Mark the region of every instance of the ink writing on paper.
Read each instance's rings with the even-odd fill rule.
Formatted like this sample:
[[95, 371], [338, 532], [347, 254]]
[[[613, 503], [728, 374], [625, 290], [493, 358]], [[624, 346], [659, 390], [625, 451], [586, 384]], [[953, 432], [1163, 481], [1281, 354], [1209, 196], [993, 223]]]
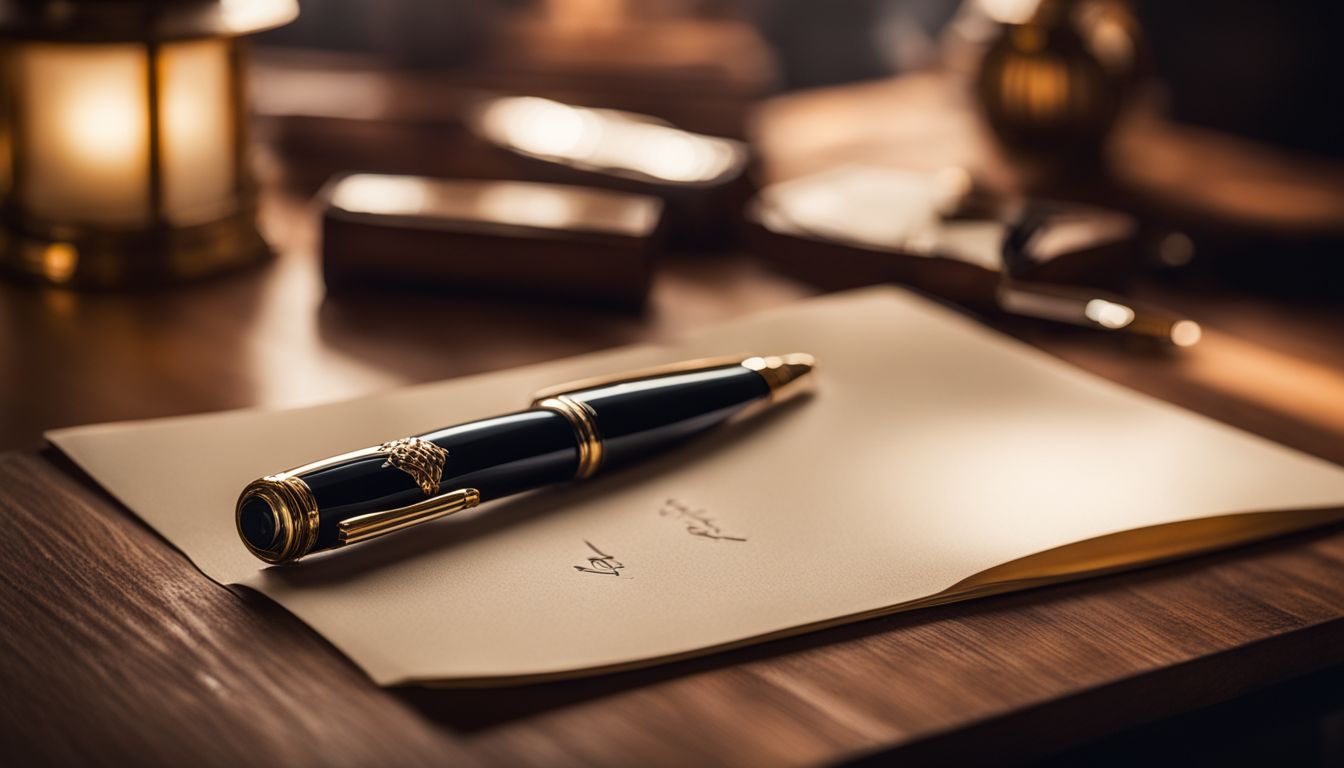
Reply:
[[685, 531], [690, 535], [713, 541], [736, 542], [746, 542], [747, 538], [728, 531], [713, 518], [709, 516], [708, 510], [697, 508], [674, 498], [667, 500], [658, 511], [660, 516], [681, 523]]
[[613, 556], [603, 552], [591, 542], [584, 540], [584, 542], [594, 555], [587, 557], [587, 565], [574, 565], [575, 570], [584, 573], [619, 576], [621, 570], [625, 568], [624, 564], [616, 560]]

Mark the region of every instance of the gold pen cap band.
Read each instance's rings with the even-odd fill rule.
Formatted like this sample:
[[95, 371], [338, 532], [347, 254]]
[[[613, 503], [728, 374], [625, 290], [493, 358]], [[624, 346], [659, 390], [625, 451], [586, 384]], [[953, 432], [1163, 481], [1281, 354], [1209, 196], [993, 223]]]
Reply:
[[557, 412], [567, 420], [575, 432], [578, 451], [578, 463], [574, 479], [581, 480], [589, 478], [601, 467], [604, 450], [604, 445], [594, 411], [588, 404], [563, 395], [559, 395], [535, 402], [533, 407]]

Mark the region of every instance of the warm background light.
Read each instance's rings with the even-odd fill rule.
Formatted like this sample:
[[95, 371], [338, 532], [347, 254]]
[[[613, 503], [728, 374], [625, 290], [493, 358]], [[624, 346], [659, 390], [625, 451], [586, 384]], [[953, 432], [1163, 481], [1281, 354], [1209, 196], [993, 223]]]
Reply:
[[236, 157], [232, 148], [235, 140], [236, 122], [231, 94], [231, 77], [228, 46], [225, 40], [211, 39], [166, 45], [160, 57], [165, 213], [172, 224], [180, 226], [208, 221], [230, 214], [236, 206]]
[[51, 221], [107, 225], [133, 225], [145, 223], [150, 213], [149, 188], [148, 99], [145, 87], [147, 60], [144, 46], [128, 44], [94, 46], [70, 44], [36, 43], [18, 48], [15, 58], [20, 104], [18, 133], [26, 143], [25, 171], [19, 178], [17, 192], [32, 215]]

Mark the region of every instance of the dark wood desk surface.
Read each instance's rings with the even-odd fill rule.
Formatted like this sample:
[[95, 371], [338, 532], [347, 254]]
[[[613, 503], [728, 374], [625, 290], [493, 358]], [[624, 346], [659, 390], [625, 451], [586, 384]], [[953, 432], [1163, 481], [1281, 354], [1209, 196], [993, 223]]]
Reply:
[[[283, 764], [818, 764], [884, 751], [918, 764], [976, 757], [1003, 762], [1041, 755], [1344, 662], [1344, 530], [1324, 530], [1128, 574], [902, 615], [659, 668], [592, 679], [498, 691], [381, 690], [316, 635], [263, 598], [218, 586], [58, 458], [35, 452], [41, 430], [63, 425], [255, 405], [296, 405], [650, 339], [807, 296], [811, 289], [776, 276], [742, 255], [673, 259], [657, 281], [650, 311], [640, 318], [545, 306], [445, 303], [426, 296], [324, 301], [316, 266], [315, 215], [297, 196], [271, 191], [263, 217], [280, 257], [262, 269], [167, 294], [87, 295], [0, 285], [0, 447], [18, 449], [0, 457], [0, 503], [7, 526], [0, 553], [0, 753], [24, 763]], [[1209, 338], [1187, 356], [1136, 355], [1088, 336], [1025, 325], [1009, 329], [1088, 369], [1344, 464], [1344, 356], [1339, 309], [1292, 307], [1239, 295], [1185, 294], [1158, 286], [1149, 289], [1205, 323]], [[408, 326], [390, 317], [392, 309], [442, 321]]]

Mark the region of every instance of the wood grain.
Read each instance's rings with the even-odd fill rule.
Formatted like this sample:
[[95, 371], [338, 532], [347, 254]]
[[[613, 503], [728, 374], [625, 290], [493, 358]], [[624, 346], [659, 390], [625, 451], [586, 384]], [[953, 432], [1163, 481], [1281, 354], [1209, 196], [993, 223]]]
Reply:
[[257, 596], [236, 594], [204, 578], [188, 561], [149, 531], [37, 455], [9, 454], [0, 457], [0, 507], [11, 535], [0, 538], [0, 691], [0, 752], [9, 764], [216, 765], [280, 764], [291, 765], [374, 764], [438, 764], [467, 756], [460, 748], [366, 678], [300, 622]]
[[21, 764], [68, 763], [237, 765], [452, 764], [621, 766], [632, 764], [812, 765], [888, 751], [907, 764], [1030, 758], [1344, 662], [1344, 528], [1307, 534], [1132, 574], [906, 614], [665, 667], [592, 679], [491, 691], [379, 690], [309, 629], [257, 596], [218, 587], [101, 493], [87, 488], [49, 458], [12, 452], [0, 457], [0, 505], [11, 532], [0, 544], [0, 687], [0, 747]]

